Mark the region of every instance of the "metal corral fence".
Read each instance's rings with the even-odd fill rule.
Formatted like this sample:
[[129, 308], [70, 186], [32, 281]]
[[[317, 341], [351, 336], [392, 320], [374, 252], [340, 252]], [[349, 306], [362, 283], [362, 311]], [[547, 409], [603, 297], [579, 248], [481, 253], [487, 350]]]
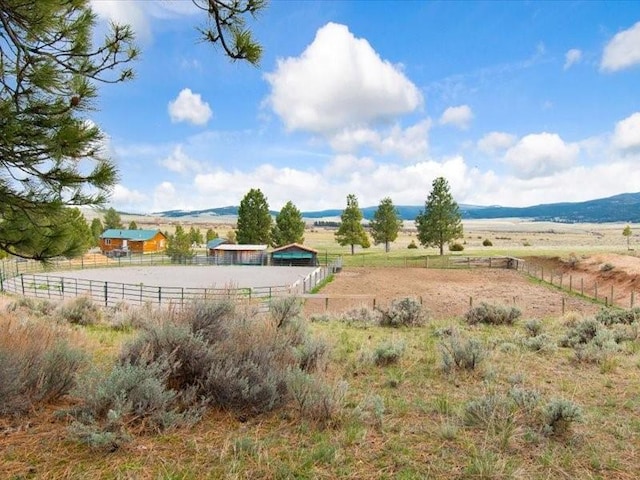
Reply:
[[107, 307], [116, 305], [121, 302], [139, 305], [150, 304], [156, 306], [182, 306], [195, 299], [206, 299], [233, 298], [264, 303], [275, 297], [287, 295], [300, 295], [311, 291], [314, 287], [341, 268], [341, 264], [337, 262], [331, 265], [317, 268], [305, 277], [290, 285], [259, 287], [223, 288], [207, 288], [155, 286], [60, 277], [44, 273], [18, 273], [17, 275], [7, 276], [16, 270], [12, 268], [0, 270], [0, 291], [31, 297], [58, 300], [80, 296], [88, 296], [98, 303]]

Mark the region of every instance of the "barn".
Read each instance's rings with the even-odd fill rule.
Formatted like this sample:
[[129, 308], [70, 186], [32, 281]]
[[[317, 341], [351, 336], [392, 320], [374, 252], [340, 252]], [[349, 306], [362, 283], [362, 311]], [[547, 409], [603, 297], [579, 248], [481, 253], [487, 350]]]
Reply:
[[213, 252], [215, 248], [223, 244], [229, 244], [229, 241], [227, 239], [218, 237], [207, 242], [207, 256], [214, 256], [214, 252]]
[[166, 248], [167, 238], [160, 230], [139, 230], [117, 229], [108, 229], [101, 234], [100, 239], [100, 248], [102, 253], [108, 255], [117, 252], [134, 253], [141, 254], [163, 252]]
[[275, 249], [271, 253], [271, 265], [278, 266], [316, 266], [318, 263], [317, 255], [319, 251], [296, 243], [292, 243]]
[[228, 244], [220, 244], [209, 250], [209, 255], [213, 258], [212, 263], [219, 265], [266, 265], [268, 258], [267, 249], [267, 245], [250, 245]]

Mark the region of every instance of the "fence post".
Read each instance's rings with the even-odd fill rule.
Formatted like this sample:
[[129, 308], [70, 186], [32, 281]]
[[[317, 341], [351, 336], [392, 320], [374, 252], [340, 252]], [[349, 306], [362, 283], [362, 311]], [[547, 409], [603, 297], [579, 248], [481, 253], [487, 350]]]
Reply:
[[473, 298], [471, 295], [469, 298], [469, 307], [472, 308], [473, 308]]
[[595, 295], [595, 299], [597, 302], [598, 298], [598, 285], [596, 281], [594, 287]]
[[570, 275], [569, 280], [569, 292], [572, 292], [572, 275]]
[[562, 313], [563, 317], [565, 313], [565, 299], [566, 298], [562, 297]]
[[611, 300], [610, 305], [613, 306], [614, 304], [614, 287], [615, 286], [611, 285], [610, 300]]
[[581, 278], [581, 295], [584, 296], [584, 278]]
[[181, 306], [183, 309], [184, 305], [184, 287], [181, 287]]
[[541, 267], [541, 279], [544, 283], [544, 267]]
[[327, 297], [329, 296], [325, 297], [325, 311], [327, 311], [329, 306], [329, 297]]
[[162, 299], [161, 291], [161, 287], [158, 287], [158, 303], [160, 307]]
[[105, 281], [104, 284], [104, 297], [105, 307], [109, 306], [108, 305], [108, 282]]
[[630, 304], [630, 308], [633, 308], [634, 306], [634, 291], [632, 291], [631, 294]]
[[23, 297], [25, 295], [24, 280], [24, 274], [20, 274], [21, 281], [22, 293]]

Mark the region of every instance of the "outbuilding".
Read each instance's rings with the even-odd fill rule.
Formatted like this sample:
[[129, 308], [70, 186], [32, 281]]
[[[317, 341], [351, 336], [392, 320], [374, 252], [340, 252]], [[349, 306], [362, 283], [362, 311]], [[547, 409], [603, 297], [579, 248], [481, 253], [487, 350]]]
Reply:
[[209, 250], [210, 255], [213, 259], [212, 263], [219, 265], [264, 265], [268, 262], [267, 245], [254, 245], [226, 244], [222, 243]]
[[278, 266], [317, 266], [318, 262], [317, 255], [319, 251], [296, 243], [292, 243], [275, 249], [271, 253], [271, 265]]

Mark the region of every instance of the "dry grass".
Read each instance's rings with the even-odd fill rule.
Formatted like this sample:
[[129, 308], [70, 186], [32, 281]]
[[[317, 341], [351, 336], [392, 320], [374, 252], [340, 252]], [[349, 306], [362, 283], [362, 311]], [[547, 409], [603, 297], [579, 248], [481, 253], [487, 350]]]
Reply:
[[[125, 478], [148, 479], [244, 478], [259, 479], [286, 478], [603, 478], [636, 479], [640, 470], [640, 412], [638, 408], [640, 345], [637, 340], [626, 343], [613, 368], [604, 370], [595, 365], [574, 364], [570, 348], [536, 353], [520, 346], [520, 340], [528, 335], [523, 325], [466, 325], [462, 319], [435, 321], [421, 327], [389, 330], [381, 327], [360, 328], [335, 321], [311, 324], [314, 333], [333, 340], [332, 355], [325, 374], [334, 381], [346, 380], [349, 385], [340, 422], [325, 428], [301, 421], [293, 411], [286, 408], [249, 419], [222, 412], [211, 412], [197, 425], [158, 435], [139, 435], [133, 442], [109, 454], [100, 454], [67, 439], [67, 419], [56, 415], [53, 407], [37, 411], [22, 423], [3, 424], [0, 439], [0, 478]], [[539, 391], [542, 405], [555, 398], [568, 399], [581, 407], [585, 418], [560, 438], [543, 434], [536, 414], [518, 411], [494, 428], [464, 425], [464, 409], [469, 402], [492, 394], [505, 395], [514, 387]], [[451, 326], [483, 343], [489, 353], [479, 370], [443, 373], [438, 345]], [[390, 337], [407, 345], [399, 363], [385, 367], [360, 361], [363, 352], [371, 352]], [[543, 318], [543, 331], [557, 342], [568, 328], [562, 318]]]

